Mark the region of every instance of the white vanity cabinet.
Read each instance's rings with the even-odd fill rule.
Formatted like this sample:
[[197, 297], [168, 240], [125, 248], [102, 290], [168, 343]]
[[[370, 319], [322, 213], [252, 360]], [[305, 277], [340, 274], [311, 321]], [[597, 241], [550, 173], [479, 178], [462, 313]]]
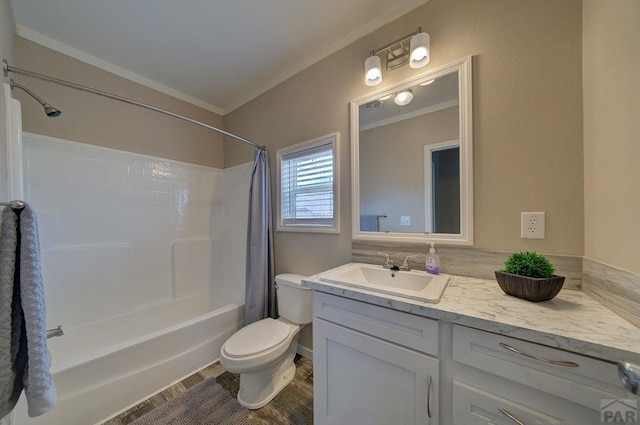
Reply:
[[633, 398], [620, 385], [615, 364], [583, 355], [459, 325], [453, 325], [452, 350], [453, 369], [452, 376], [452, 424], [493, 424], [497, 423], [512, 424], [575, 424], [588, 425], [601, 423], [600, 410], [602, 401]]
[[436, 357], [438, 350], [438, 325], [437, 321], [315, 291], [314, 299], [314, 425], [411, 425], [438, 424], [439, 361]]

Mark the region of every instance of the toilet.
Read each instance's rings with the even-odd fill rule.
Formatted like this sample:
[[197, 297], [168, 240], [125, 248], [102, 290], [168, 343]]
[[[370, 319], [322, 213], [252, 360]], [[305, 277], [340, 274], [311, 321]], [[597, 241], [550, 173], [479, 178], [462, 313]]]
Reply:
[[293, 380], [296, 368], [294, 361], [298, 343], [298, 333], [301, 328], [312, 321], [312, 291], [302, 286], [300, 281], [307, 276], [293, 274], [280, 274], [275, 277], [279, 319], [266, 318], [250, 324], [239, 330], [227, 340], [221, 348], [220, 363], [227, 371], [240, 374], [240, 387], [237, 397], [240, 404], [249, 409], [257, 409], [267, 404], [287, 385]]

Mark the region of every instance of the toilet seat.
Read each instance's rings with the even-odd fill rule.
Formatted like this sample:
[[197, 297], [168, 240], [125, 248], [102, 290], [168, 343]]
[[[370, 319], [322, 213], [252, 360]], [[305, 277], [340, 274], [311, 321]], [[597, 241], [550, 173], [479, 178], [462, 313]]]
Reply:
[[293, 327], [282, 322], [271, 318], [267, 318], [253, 323], [243, 328], [237, 332], [230, 338], [226, 342], [223, 347], [223, 354], [229, 358], [236, 359], [257, 356], [270, 350], [288, 340]]

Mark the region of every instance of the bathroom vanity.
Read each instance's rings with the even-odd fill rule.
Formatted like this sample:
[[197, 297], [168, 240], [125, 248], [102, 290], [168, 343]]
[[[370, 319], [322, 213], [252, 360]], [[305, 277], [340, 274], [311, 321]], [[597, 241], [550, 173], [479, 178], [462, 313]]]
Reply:
[[314, 289], [314, 421], [315, 425], [332, 424], [367, 425], [412, 424], [601, 424], [601, 409], [622, 412], [625, 408], [624, 399], [637, 403], [638, 398], [624, 389], [618, 376], [616, 362], [620, 360], [640, 362], [640, 330], [579, 291], [565, 290], [552, 300], [544, 303], [533, 303], [505, 295], [494, 280], [452, 276], [439, 303], [430, 303], [342, 284], [321, 278], [327, 274], [335, 277], [337, 268], [305, 279], [304, 285]]

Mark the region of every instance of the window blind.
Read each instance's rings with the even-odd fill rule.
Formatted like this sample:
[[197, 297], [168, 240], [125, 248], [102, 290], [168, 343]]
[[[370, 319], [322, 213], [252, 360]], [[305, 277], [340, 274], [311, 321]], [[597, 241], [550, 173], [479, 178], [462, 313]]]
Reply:
[[282, 155], [281, 164], [281, 221], [283, 225], [334, 226], [334, 166], [333, 143], [329, 141], [319, 145]]

